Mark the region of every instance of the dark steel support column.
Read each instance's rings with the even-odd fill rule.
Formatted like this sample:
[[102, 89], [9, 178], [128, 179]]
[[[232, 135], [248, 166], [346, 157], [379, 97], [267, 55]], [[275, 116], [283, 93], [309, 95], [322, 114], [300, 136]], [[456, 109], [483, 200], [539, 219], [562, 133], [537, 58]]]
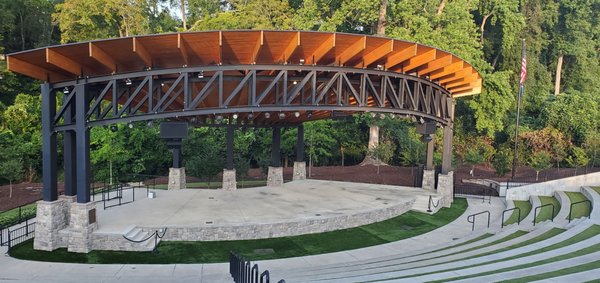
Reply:
[[435, 136], [431, 134], [432, 140], [427, 143], [426, 158], [426, 169], [429, 170], [433, 170], [434, 168], [433, 163], [433, 159], [435, 140]]
[[300, 124], [297, 128], [297, 132], [296, 157], [296, 161], [299, 162], [303, 162], [304, 160], [305, 143], [304, 142], [304, 128], [303, 124]]
[[76, 148], [77, 196], [77, 203], [86, 203], [90, 202], [90, 135], [86, 120], [86, 114], [89, 106], [87, 98], [88, 90], [87, 84], [79, 84], [75, 86], [75, 106], [76, 110], [75, 117], [75, 128], [76, 136], [75, 140]]
[[182, 155], [181, 144], [181, 140], [179, 140], [177, 145], [176, 145], [172, 147], [173, 153], [173, 162], [172, 167], [175, 168], [181, 168], [182, 166]]
[[233, 170], [234, 168], [234, 158], [233, 154], [234, 148], [234, 130], [235, 130], [233, 125], [228, 125], [227, 127], [226, 142], [226, 155], [227, 153], [226, 160], [226, 169], [229, 170]]
[[273, 128], [272, 139], [272, 159], [271, 166], [274, 167], [281, 167], [280, 147], [281, 139], [281, 128], [279, 127], [275, 127]]
[[[65, 195], [69, 196], [73, 196], [77, 194], [76, 185], [77, 177], [76, 168], [76, 153], [75, 149], [76, 141], [76, 135], [74, 131], [70, 130], [63, 131], [63, 140], [64, 174], [64, 191]], [[74, 122], [75, 112], [75, 102], [73, 102], [66, 108], [64, 116], [65, 122], [66, 123], [70, 124]]]
[[46, 83], [41, 85], [41, 90], [42, 100], [41, 104], [42, 112], [42, 158], [43, 162], [42, 166], [43, 174], [43, 201], [56, 201], [58, 196], [57, 185], [57, 150], [56, 133], [54, 133], [54, 118], [56, 114], [56, 99], [55, 92], [51, 89], [50, 84]]

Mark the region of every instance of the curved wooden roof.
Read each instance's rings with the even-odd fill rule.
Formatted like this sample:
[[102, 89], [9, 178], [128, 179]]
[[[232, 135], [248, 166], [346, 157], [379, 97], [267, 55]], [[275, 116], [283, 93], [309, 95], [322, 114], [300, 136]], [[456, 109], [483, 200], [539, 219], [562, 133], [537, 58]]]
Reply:
[[90, 77], [137, 71], [145, 69], [179, 68], [183, 66], [262, 64], [304, 64], [361, 68], [383, 68], [389, 71], [417, 75], [435, 82], [449, 90], [454, 97], [477, 94], [481, 92], [482, 79], [477, 70], [464, 60], [446, 51], [415, 43], [381, 37], [339, 33], [295, 31], [251, 31], [215, 31], [163, 34], [110, 39], [54, 46], [14, 53], [7, 56], [8, 70], [44, 81], [53, 82], [73, 80], [79, 77]]

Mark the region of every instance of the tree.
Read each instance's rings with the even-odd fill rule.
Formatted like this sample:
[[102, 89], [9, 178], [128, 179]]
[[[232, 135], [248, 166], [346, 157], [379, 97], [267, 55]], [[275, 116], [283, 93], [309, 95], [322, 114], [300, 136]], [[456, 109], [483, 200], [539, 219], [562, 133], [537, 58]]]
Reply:
[[544, 151], [537, 151], [539, 152], [535, 152], [531, 155], [530, 156], [529, 160], [529, 164], [536, 172], [536, 181], [538, 181], [540, 171], [545, 170], [551, 167], [551, 165], [550, 154]]
[[504, 148], [502, 149], [497, 151], [492, 161], [492, 164], [496, 172], [496, 175], [500, 177], [503, 176], [511, 170], [512, 151], [508, 148]]
[[381, 163], [385, 163], [384, 164], [388, 163], [391, 159], [393, 155], [394, 151], [394, 146], [390, 141], [386, 141], [386, 142], [379, 143], [378, 145], [373, 148], [369, 150], [369, 154], [375, 158], [379, 162], [376, 162], [377, 169], [377, 173], [379, 176], [380, 171], [380, 167]]
[[572, 167], [575, 167], [575, 175], [577, 175], [577, 168], [586, 166], [589, 162], [589, 158], [583, 149], [579, 147], [574, 147], [571, 149], [571, 153], [566, 159], [567, 163]]
[[0, 161], [0, 177], [9, 181], [10, 184], [9, 189], [9, 198], [12, 198], [13, 193], [13, 189], [12, 185], [14, 181], [20, 180], [23, 176], [24, 171], [23, 168], [22, 161], [18, 159], [14, 158], [4, 160]]

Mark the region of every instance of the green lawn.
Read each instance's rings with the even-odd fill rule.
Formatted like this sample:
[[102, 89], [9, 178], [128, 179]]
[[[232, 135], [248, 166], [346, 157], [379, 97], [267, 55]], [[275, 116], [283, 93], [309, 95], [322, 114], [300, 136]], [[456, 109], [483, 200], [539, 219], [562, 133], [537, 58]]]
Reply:
[[[532, 204], [528, 201], [518, 201], [514, 200], [514, 205], [520, 209], [520, 221], [521, 221], [526, 218], [526, 216], [530, 213], [532, 209]], [[505, 220], [504, 225], [509, 225], [517, 222], [519, 216], [519, 212], [515, 209], [511, 213], [509, 218]]]
[[[161, 242], [158, 248], [158, 253], [154, 255], [149, 252], [129, 252], [95, 251], [85, 254], [68, 253], [65, 248], [50, 252], [33, 250], [33, 241], [28, 241], [11, 249], [10, 255], [16, 258], [30, 260], [39, 260], [55, 262], [92, 263], [168, 264], [177, 263], [201, 263], [224, 262], [228, 261], [228, 254], [230, 250], [236, 251], [251, 260], [259, 260], [302, 256], [334, 252], [382, 244], [412, 237], [428, 232], [452, 222], [465, 212], [467, 205], [466, 199], [456, 199], [450, 208], [442, 208], [438, 213], [431, 215], [410, 211], [399, 216], [380, 222], [354, 228], [322, 233], [288, 237], [256, 240], [200, 242]], [[272, 249], [271, 253], [260, 252], [268, 249]]]
[[[5, 211], [0, 213], [0, 227], [4, 227], [11, 226], [20, 222], [19, 219], [19, 207], [11, 210]], [[35, 217], [36, 213], [36, 203], [32, 203], [22, 207], [20, 214], [21, 219], [24, 219], [28, 217]]]
[[[582, 272], [600, 268], [600, 260], [595, 261], [562, 269], [551, 271], [544, 273], [533, 275], [528, 276], [507, 281], [512, 283], [529, 282], [552, 278], [570, 274]], [[599, 282], [596, 280], [586, 281], [589, 282]]]
[[540, 222], [552, 219], [559, 213], [561, 207], [559, 202], [556, 198], [552, 197], [543, 196], [539, 196], [540, 201], [541, 205], [552, 204], [554, 205], [554, 214], [552, 214], [553, 211], [552, 206], [548, 206], [538, 209], [539, 213], [536, 219], [536, 223], [540, 223]]
[[584, 201], [589, 200], [582, 193], [578, 192], [565, 192], [569, 198], [571, 203], [572, 204], [577, 202], [582, 202], [573, 206], [572, 207], [571, 215], [571, 219], [575, 219], [583, 217], [588, 217], [590, 214], [590, 203]]
[[598, 193], [600, 194], [600, 186], [596, 187], [592, 187], [592, 189], [593, 189]]
[[[210, 182], [210, 184], [207, 182], [191, 182], [186, 184], [186, 187], [192, 189], [196, 188], [211, 189], [217, 189], [222, 187], [222, 182], [218, 182]], [[238, 188], [246, 188], [255, 187], [266, 186], [267, 180], [248, 180], [246, 181], [237, 181]], [[168, 184], [157, 184], [154, 189], [167, 189]]]

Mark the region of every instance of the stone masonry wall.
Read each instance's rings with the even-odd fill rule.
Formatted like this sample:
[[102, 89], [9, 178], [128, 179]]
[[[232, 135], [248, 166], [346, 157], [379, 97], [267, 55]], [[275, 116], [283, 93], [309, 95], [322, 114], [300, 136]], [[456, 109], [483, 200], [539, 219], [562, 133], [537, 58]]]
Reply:
[[306, 162], [294, 162], [293, 173], [293, 180], [302, 180], [306, 179]]
[[430, 190], [434, 190], [435, 188], [435, 171], [433, 170], [424, 170], [423, 173], [422, 188], [425, 189]]
[[282, 186], [283, 184], [283, 168], [281, 167], [273, 167], [269, 166], [268, 169], [267, 186]]
[[224, 169], [223, 172], [223, 176], [222, 189], [225, 190], [237, 190], [236, 174], [236, 170], [235, 169], [231, 170]]
[[36, 250], [52, 251], [58, 248], [65, 246], [65, 243], [60, 238], [59, 231], [67, 227], [68, 223], [69, 203], [63, 199], [50, 202], [44, 201], [37, 201], [36, 224], [34, 246]]

